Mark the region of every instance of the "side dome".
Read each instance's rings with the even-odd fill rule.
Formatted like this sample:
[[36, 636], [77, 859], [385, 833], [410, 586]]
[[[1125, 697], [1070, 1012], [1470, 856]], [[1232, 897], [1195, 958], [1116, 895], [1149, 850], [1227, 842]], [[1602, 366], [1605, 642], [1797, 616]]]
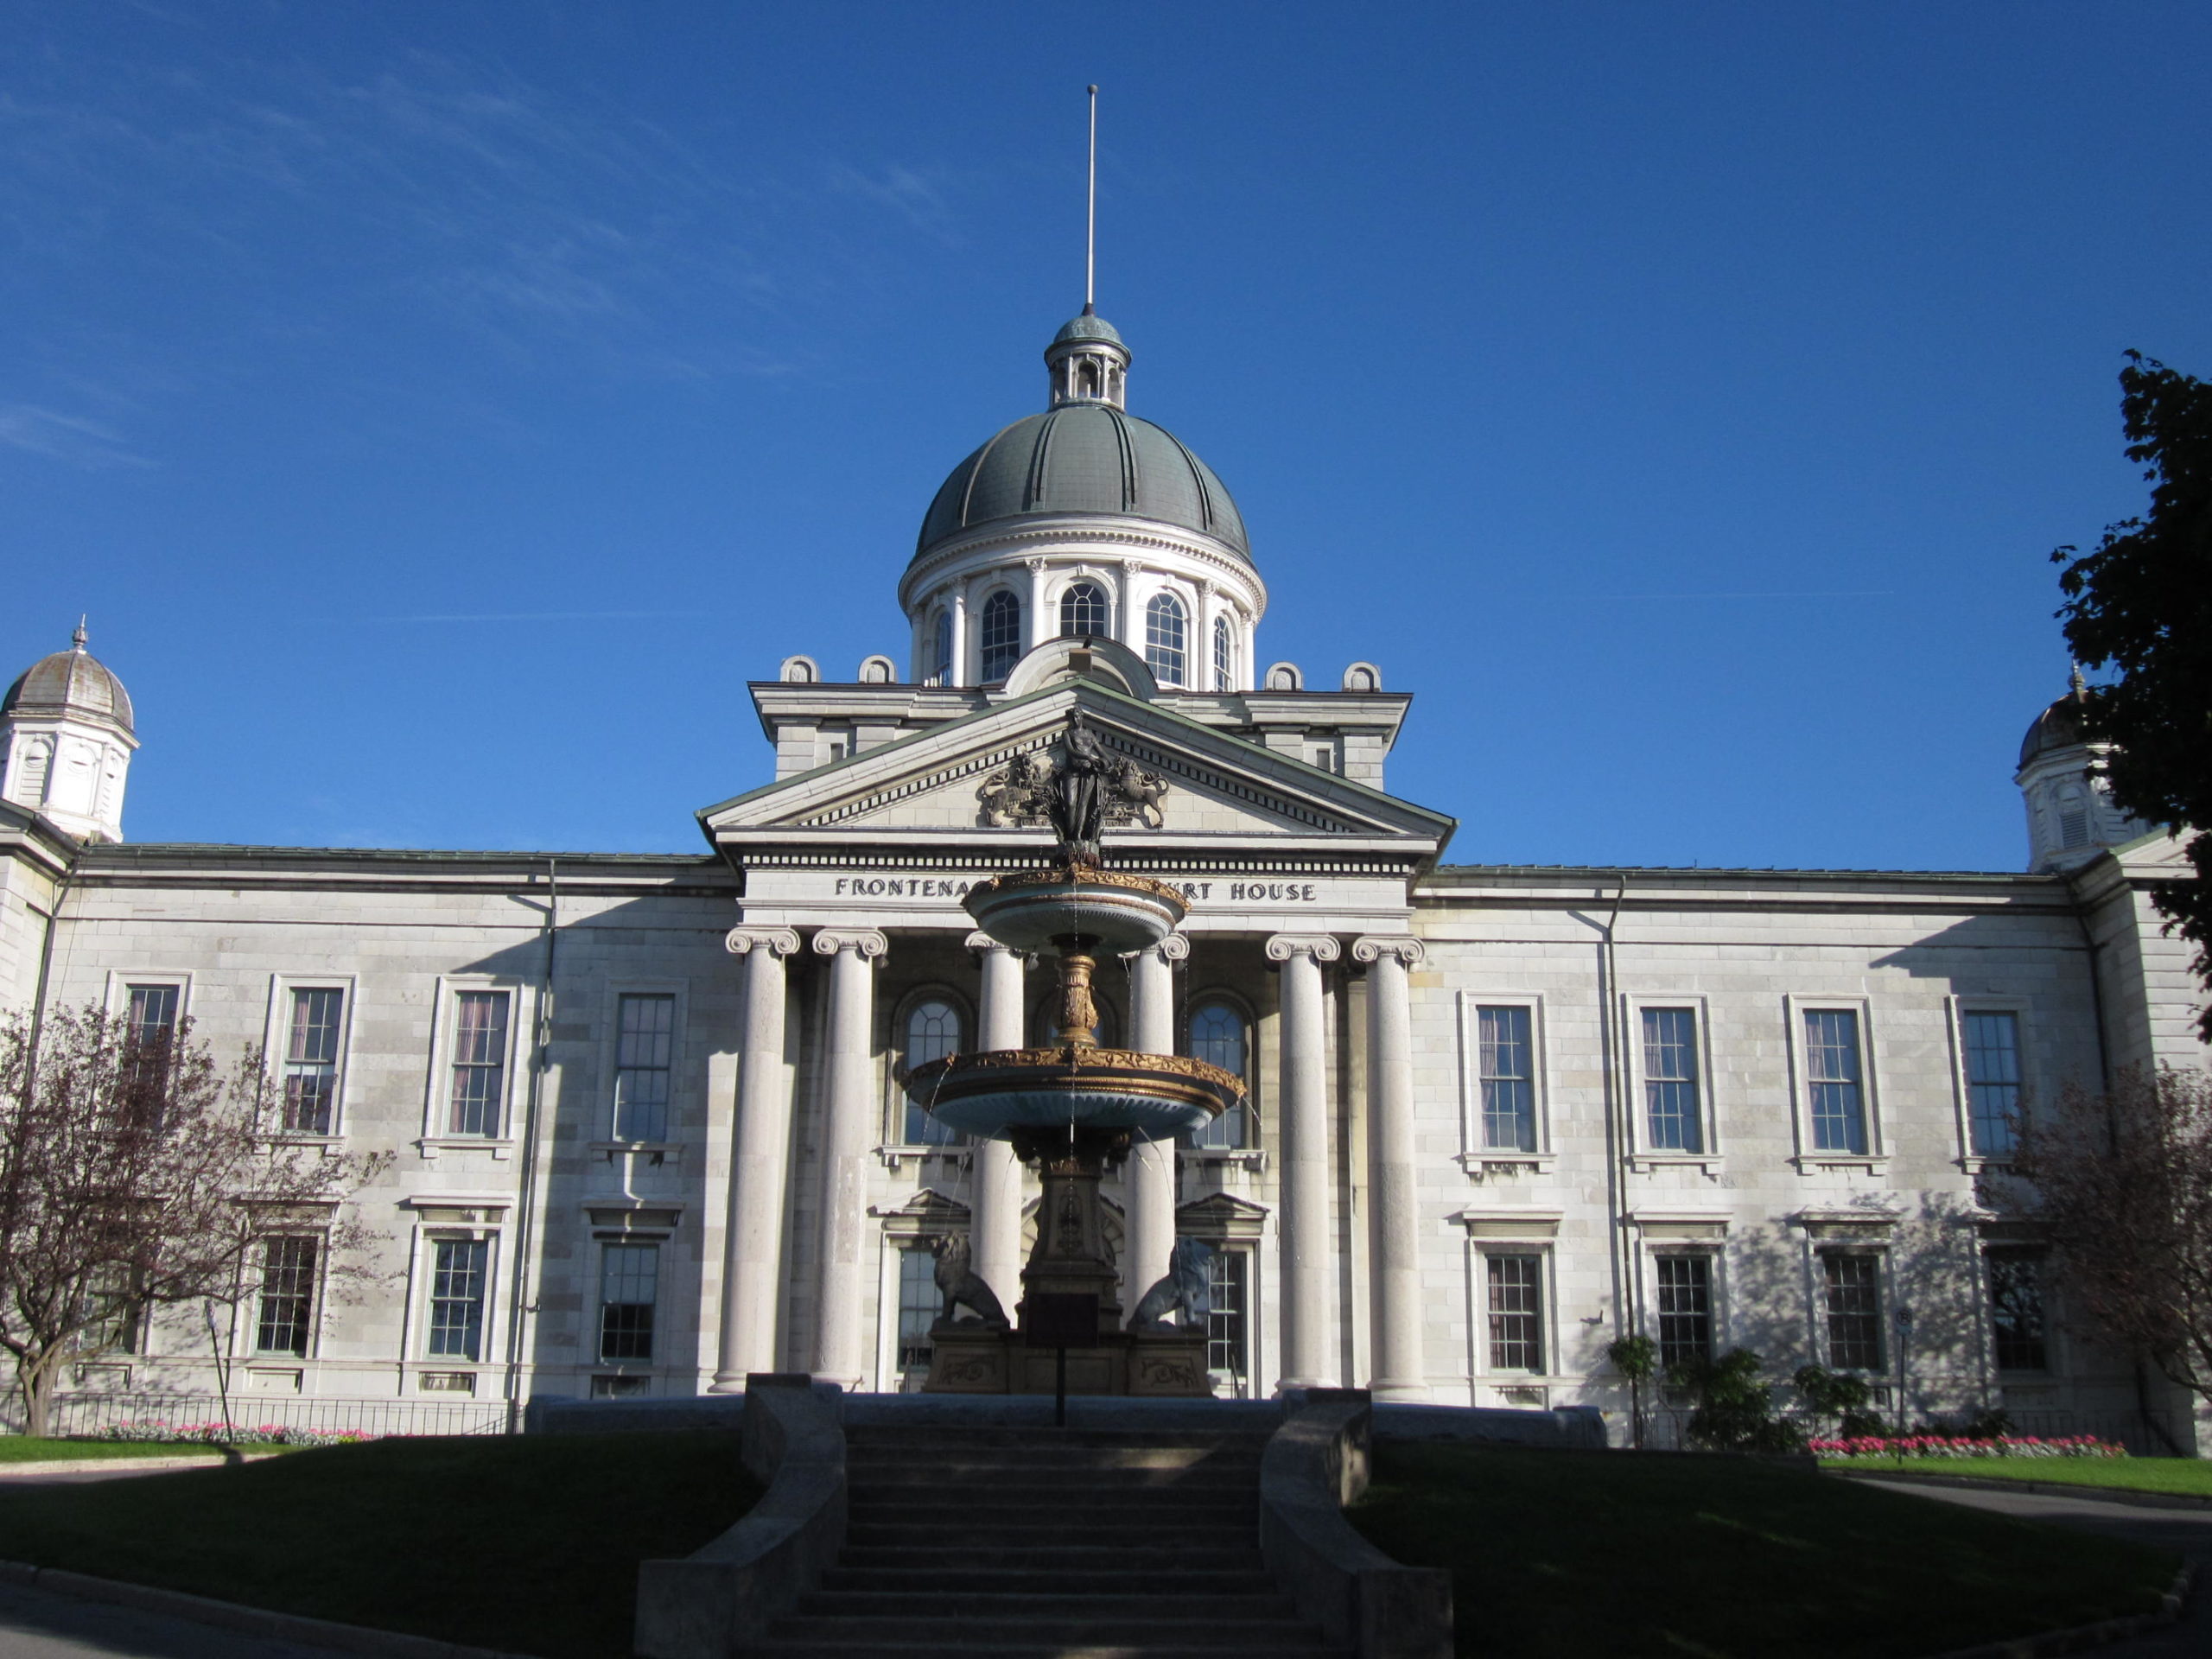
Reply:
[[16, 679], [0, 702], [0, 715], [75, 715], [105, 721], [127, 734], [135, 734], [133, 706], [120, 680], [86, 649], [86, 631], [80, 624], [73, 637], [72, 648], [41, 658]]
[[2069, 692], [2048, 706], [2031, 725], [2024, 737], [2019, 753], [2018, 767], [2024, 770], [2040, 755], [2086, 742], [2082, 720], [2087, 699], [2086, 683], [2077, 669], [2073, 674]]
[[1104, 403], [1070, 403], [1011, 423], [959, 464], [938, 491], [921, 527], [915, 559], [972, 529], [1027, 517], [1075, 515], [1149, 519], [1206, 535], [1249, 564], [1251, 561], [1245, 526], [1230, 494], [1215, 473], [1165, 429]]

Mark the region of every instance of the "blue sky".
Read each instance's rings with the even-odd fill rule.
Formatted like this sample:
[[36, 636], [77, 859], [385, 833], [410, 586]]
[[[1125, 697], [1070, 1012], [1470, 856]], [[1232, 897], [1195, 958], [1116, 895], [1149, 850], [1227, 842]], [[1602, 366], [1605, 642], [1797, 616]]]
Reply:
[[1206, 456], [1237, 495], [1273, 597], [1260, 648], [1328, 684], [1357, 658], [1417, 697], [1389, 779], [1397, 792], [1460, 817], [1454, 861], [2008, 869], [2024, 856], [2013, 751], [2066, 671], [2048, 552], [2138, 508], [2144, 488], [2120, 454], [2115, 376], [2127, 347], [2212, 375], [2212, 245], [2203, 105], [2212, 10], [2185, 3], [1216, 5], [564, 3], [0, 0], [0, 659], [9, 673], [63, 643], [79, 610], [140, 714], [126, 828], [132, 840], [694, 851], [693, 810], [764, 780], [771, 763], [744, 689], [798, 650], [843, 677], [869, 652], [906, 652], [893, 590], [937, 482], [982, 436], [1042, 404], [1041, 346], [1081, 299], [1083, 84], [1102, 83], [1100, 307], [1135, 347], [1130, 404]]

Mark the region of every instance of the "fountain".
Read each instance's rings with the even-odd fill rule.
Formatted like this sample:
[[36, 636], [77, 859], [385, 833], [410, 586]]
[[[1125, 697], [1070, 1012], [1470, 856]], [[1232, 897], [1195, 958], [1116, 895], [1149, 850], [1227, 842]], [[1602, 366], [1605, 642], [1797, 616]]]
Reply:
[[[988, 879], [969, 889], [963, 904], [981, 929], [1010, 948], [1058, 962], [1057, 1036], [1048, 1046], [953, 1054], [901, 1074], [907, 1093], [945, 1126], [982, 1138], [1005, 1141], [1039, 1173], [1043, 1189], [1035, 1245], [1022, 1271], [1018, 1331], [1001, 1319], [952, 1320], [950, 1305], [934, 1327], [927, 1392], [1021, 1393], [1054, 1391], [1056, 1373], [1072, 1393], [1208, 1396], [1202, 1275], [1198, 1294], [1147, 1295], [1148, 1306], [1179, 1305], [1200, 1316], [1186, 1326], [1149, 1317], [1122, 1329], [1116, 1268], [1103, 1236], [1099, 1181], [1134, 1146], [1199, 1128], [1243, 1097], [1244, 1084], [1230, 1071], [1193, 1058], [1099, 1047], [1091, 980], [1098, 959], [1154, 946], [1184, 921], [1187, 903], [1171, 883], [1103, 868], [1099, 843], [1111, 810], [1155, 811], [1161, 782], [1106, 752], [1077, 710], [1052, 754], [1020, 758], [987, 793], [1001, 822], [1047, 821], [1060, 837], [1051, 865]], [[1187, 1280], [1194, 1257], [1179, 1248], [1176, 1265]]]

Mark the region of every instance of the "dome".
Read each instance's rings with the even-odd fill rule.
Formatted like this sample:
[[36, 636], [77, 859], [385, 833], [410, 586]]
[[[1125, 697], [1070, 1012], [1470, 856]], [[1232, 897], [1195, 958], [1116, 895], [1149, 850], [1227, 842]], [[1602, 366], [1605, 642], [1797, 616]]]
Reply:
[[2088, 699], [2085, 683], [2076, 670], [2068, 693], [2049, 705], [2033, 721], [2024, 735], [2020, 750], [2019, 766], [2024, 769], [2042, 754], [2086, 742], [2081, 719]]
[[[1249, 563], [1250, 556], [1243, 520], [1227, 491], [1213, 471], [1164, 429], [1104, 403], [1071, 403], [1016, 422], [1001, 431], [955, 468], [934, 498], [918, 537], [916, 558], [970, 529], [1023, 518], [1074, 514], [1153, 520], [1208, 536]], [[1111, 335], [1111, 327], [1095, 318], [1079, 318], [1066, 327], [1094, 322]]]
[[1071, 319], [1061, 327], [1052, 342], [1052, 346], [1072, 342], [1103, 341], [1122, 347], [1127, 353], [1126, 344], [1111, 323], [1090, 310]]
[[0, 702], [0, 716], [17, 715], [57, 716], [68, 713], [107, 721], [130, 734], [135, 730], [131, 702], [119, 679], [86, 649], [86, 633], [81, 623], [73, 636], [73, 648], [44, 657], [16, 678]]

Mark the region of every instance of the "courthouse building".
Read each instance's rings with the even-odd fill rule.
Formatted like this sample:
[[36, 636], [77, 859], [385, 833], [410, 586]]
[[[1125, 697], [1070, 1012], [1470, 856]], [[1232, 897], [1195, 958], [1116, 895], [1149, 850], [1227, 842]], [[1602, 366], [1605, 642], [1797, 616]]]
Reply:
[[[911, 1387], [927, 1363], [932, 1239], [967, 1235], [979, 1269], [1011, 1306], [1036, 1186], [1004, 1147], [950, 1136], [899, 1091], [897, 1069], [953, 1050], [1016, 1046], [1042, 1033], [1045, 975], [975, 931], [959, 901], [976, 879], [1039, 861], [1052, 835], [1007, 803], [1007, 772], [1058, 741], [1077, 712], [1143, 783], [1106, 840], [1109, 862], [1181, 884], [1191, 917], [1166, 945], [1100, 971], [1103, 1041], [1212, 1059], [1247, 1078], [1250, 1100], [1189, 1145], [1141, 1148], [1107, 1185], [1127, 1308], [1186, 1234], [1215, 1246], [1210, 1363], [1224, 1395], [1349, 1382], [1399, 1400], [1535, 1407], [1625, 1402], [1603, 1350], [1624, 1331], [1649, 1332], [1669, 1357], [1747, 1344], [1783, 1372], [1809, 1358], [1860, 1372], [1914, 1413], [2003, 1404], [2024, 1424], [2120, 1428], [2147, 1404], [2185, 1435], [2186, 1408], [2072, 1326], [2032, 1226], [1976, 1196], [2019, 1104], [2139, 1064], [2202, 1065], [2184, 950], [2162, 934], [2146, 890], [2180, 868], [2174, 841], [2121, 819], [2101, 791], [2068, 695], [2033, 720], [2014, 775], [2028, 810], [2024, 870], [1951, 873], [1518, 867], [1465, 862], [1450, 817], [1390, 793], [1388, 765], [1413, 701], [1369, 660], [1325, 672], [1267, 657], [1263, 569], [1224, 482], [1175, 435], [1127, 410], [1129, 350], [1088, 311], [1050, 343], [1047, 406], [989, 436], [944, 480], [897, 587], [907, 647], [845, 668], [796, 654], [750, 689], [776, 767], [702, 811], [696, 855], [405, 851], [132, 843], [122, 830], [135, 713], [119, 680], [77, 639], [16, 679], [0, 713], [0, 1001], [107, 1006], [151, 1028], [186, 1019], [221, 1049], [266, 1045], [274, 1136], [396, 1157], [356, 1205], [380, 1234], [378, 1289], [356, 1304], [326, 1295], [327, 1250], [312, 1226], [266, 1240], [228, 1336], [238, 1390], [307, 1402], [727, 1392], [751, 1370], [804, 1370], [861, 1389]], [[207, 1340], [196, 1308], [73, 1373], [79, 1390], [207, 1388]]]

